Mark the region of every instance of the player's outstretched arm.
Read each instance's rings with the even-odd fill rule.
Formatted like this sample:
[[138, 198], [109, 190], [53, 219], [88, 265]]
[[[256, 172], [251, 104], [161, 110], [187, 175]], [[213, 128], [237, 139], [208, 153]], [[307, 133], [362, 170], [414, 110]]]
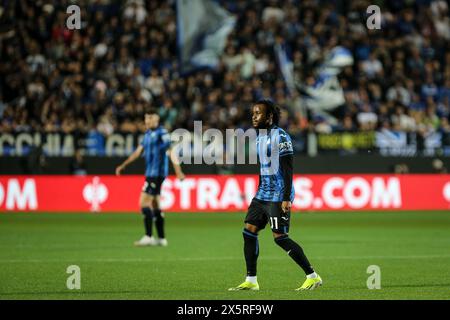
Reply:
[[182, 181], [185, 177], [185, 175], [182, 170], [180, 165], [180, 161], [176, 153], [176, 151], [175, 153], [171, 147], [168, 151], [170, 159], [174, 168], [175, 173], [178, 179]]
[[133, 153], [120, 165], [116, 168], [115, 172], [118, 177], [124, 169], [131, 163], [133, 162], [140, 157], [143, 151], [143, 149], [142, 145], [139, 145]]

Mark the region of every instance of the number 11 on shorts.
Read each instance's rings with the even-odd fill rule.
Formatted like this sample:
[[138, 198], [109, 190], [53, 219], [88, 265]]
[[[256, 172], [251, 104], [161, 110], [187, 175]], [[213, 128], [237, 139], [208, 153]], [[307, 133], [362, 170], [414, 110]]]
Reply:
[[276, 217], [270, 217], [270, 221], [271, 229], [278, 229], [278, 218]]

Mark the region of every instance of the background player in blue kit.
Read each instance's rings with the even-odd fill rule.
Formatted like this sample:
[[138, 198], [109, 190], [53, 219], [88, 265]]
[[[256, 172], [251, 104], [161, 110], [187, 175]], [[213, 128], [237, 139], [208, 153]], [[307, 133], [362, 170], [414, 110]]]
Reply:
[[294, 198], [294, 191], [292, 183], [293, 173], [293, 147], [289, 135], [282, 129], [277, 126], [281, 110], [270, 100], [260, 100], [252, 107], [252, 124], [258, 131], [256, 141], [260, 171], [258, 190], [249, 207], [245, 222], [245, 227], [243, 231], [244, 243], [244, 253], [247, 270], [246, 280], [240, 285], [228, 290], [259, 290], [256, 273], [257, 269], [257, 259], [259, 254], [258, 231], [264, 229], [269, 221], [275, 243], [285, 250], [292, 259], [303, 269], [307, 278], [303, 284], [298, 290], [310, 290], [314, 289], [322, 284], [322, 280], [312, 267], [300, 246], [289, 237], [290, 213], [291, 205]]
[[[140, 240], [135, 242], [135, 246], [154, 246], [156, 245], [167, 246], [168, 243], [165, 237], [164, 224], [164, 215], [161, 211], [160, 206], [160, 198], [161, 186], [165, 178], [168, 174], [168, 167], [169, 155], [178, 179], [183, 180], [184, 175], [178, 162], [175, 155], [170, 152], [170, 136], [166, 129], [160, 125], [160, 118], [158, 114], [155, 110], [149, 110], [145, 115], [145, 123], [147, 130], [140, 145], [137, 148], [124, 162], [116, 168], [116, 175], [120, 175], [123, 170], [131, 163], [144, 154], [146, 164], [145, 181], [140, 198], [141, 211], [144, 216], [145, 234]], [[152, 234], [153, 221], [155, 221], [158, 239], [154, 238]]]

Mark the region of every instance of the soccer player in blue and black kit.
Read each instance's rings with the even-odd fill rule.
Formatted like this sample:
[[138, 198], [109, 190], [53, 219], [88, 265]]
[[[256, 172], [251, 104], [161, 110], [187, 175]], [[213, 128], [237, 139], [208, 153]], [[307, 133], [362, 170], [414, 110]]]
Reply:
[[256, 139], [258, 159], [260, 164], [259, 186], [257, 192], [250, 205], [245, 220], [245, 227], [243, 231], [244, 245], [244, 253], [247, 270], [247, 276], [244, 282], [238, 286], [228, 289], [232, 291], [239, 290], [259, 290], [259, 285], [257, 281], [257, 261], [259, 253], [258, 232], [264, 228], [269, 222], [272, 231], [275, 243], [287, 252], [290, 257], [302, 268], [306, 275], [306, 279], [302, 286], [295, 290], [311, 290], [323, 284], [322, 280], [312, 267], [299, 244], [289, 237], [290, 214], [291, 204], [294, 199], [293, 176], [293, 147], [289, 135], [282, 129], [277, 126], [281, 110], [271, 100], [260, 100], [252, 106], [252, 123], [258, 134]]
[[[159, 124], [160, 120], [158, 113], [154, 110], [149, 110], [145, 115], [145, 123], [147, 130], [141, 143], [137, 148], [121, 165], [116, 168], [116, 174], [120, 175], [123, 170], [131, 163], [144, 154], [146, 164], [145, 181], [142, 192], [140, 196], [140, 204], [142, 213], [144, 217], [145, 234], [140, 240], [135, 242], [135, 246], [167, 246], [168, 243], [165, 237], [164, 224], [164, 215], [161, 211], [160, 206], [160, 198], [161, 186], [165, 178], [168, 174], [168, 163], [169, 155], [178, 179], [183, 180], [184, 175], [174, 153], [170, 153], [170, 136], [166, 129]], [[155, 221], [158, 239], [155, 239], [152, 234], [152, 229], [153, 221]]]

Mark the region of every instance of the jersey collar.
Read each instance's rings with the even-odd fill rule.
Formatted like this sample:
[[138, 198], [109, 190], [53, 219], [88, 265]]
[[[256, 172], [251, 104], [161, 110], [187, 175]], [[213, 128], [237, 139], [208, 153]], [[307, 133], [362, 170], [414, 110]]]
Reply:
[[151, 132], [158, 131], [160, 129], [161, 125], [160, 125], [154, 129], [149, 129], [145, 132]]
[[266, 128], [258, 129], [257, 130], [258, 137], [260, 134], [262, 129], [268, 130], [265, 132], [270, 135], [271, 130], [276, 128], [277, 126], [274, 124], [272, 124], [272, 125]]

